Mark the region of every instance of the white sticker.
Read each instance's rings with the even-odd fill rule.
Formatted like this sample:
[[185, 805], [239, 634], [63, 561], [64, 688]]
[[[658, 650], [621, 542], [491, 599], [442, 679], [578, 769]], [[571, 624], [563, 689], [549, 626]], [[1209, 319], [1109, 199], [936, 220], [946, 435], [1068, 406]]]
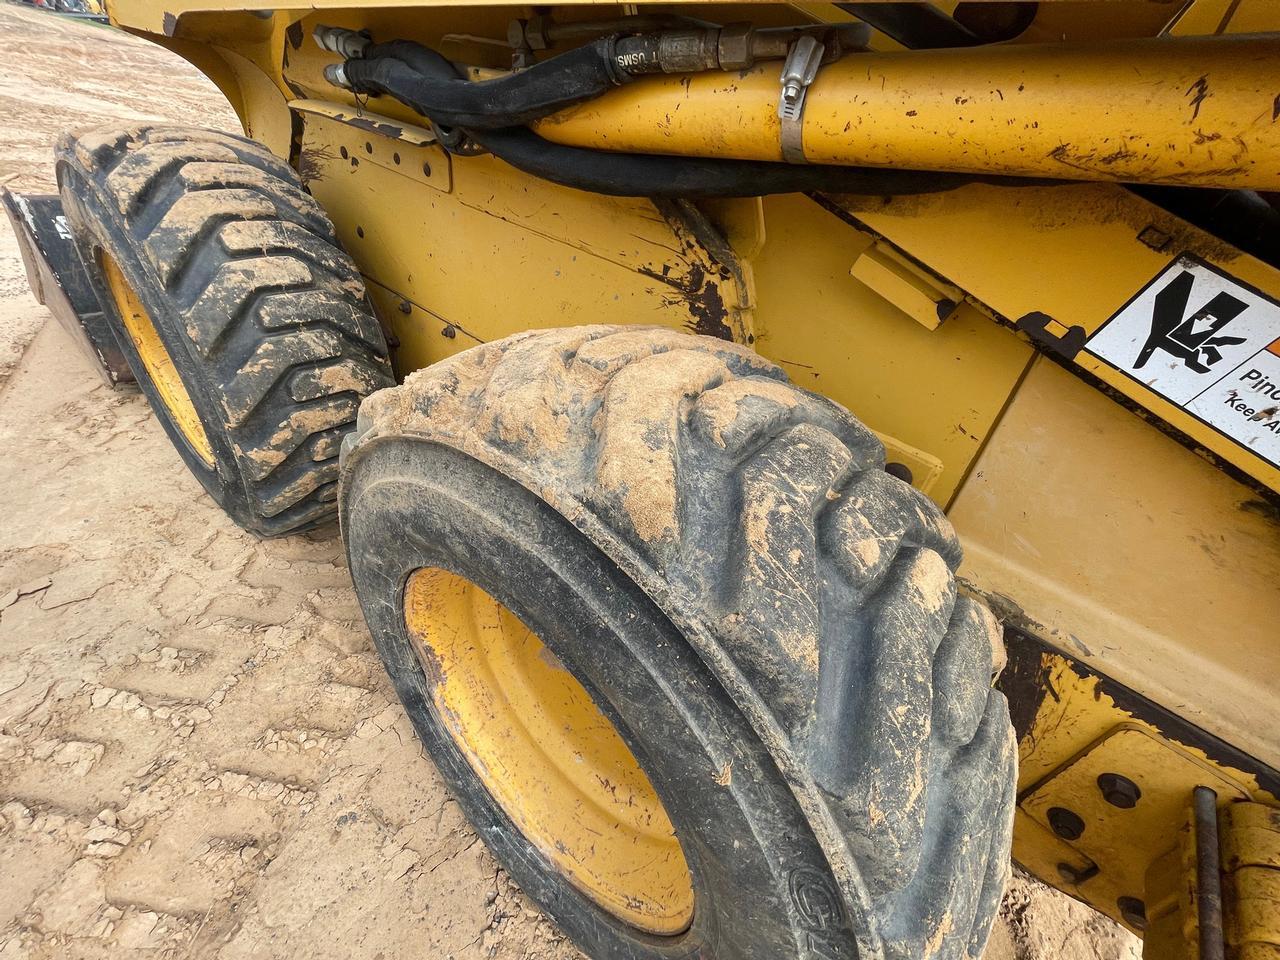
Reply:
[[1084, 350], [1186, 410], [1191, 415], [1276, 466], [1280, 466], [1280, 304], [1191, 257], [1180, 257], [1168, 266], [1087, 340]]

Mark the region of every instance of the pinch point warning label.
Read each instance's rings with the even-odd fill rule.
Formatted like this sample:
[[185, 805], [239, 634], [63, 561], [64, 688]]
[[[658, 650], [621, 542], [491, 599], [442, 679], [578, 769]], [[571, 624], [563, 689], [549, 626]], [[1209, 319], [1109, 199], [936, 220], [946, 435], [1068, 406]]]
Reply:
[[1087, 340], [1085, 351], [1142, 384], [1274, 466], [1280, 467], [1280, 304], [1194, 258], [1183, 255], [1170, 264]]

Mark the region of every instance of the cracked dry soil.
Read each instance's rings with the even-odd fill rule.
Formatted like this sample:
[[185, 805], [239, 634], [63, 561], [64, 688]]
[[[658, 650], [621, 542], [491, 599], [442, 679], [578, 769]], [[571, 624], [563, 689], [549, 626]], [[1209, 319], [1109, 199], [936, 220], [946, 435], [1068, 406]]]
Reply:
[[[137, 392], [105, 389], [63, 333], [29, 295], [12, 234], [0, 226], [0, 653], [0, 959], [127, 957], [569, 960], [580, 956], [515, 888], [468, 826], [418, 746], [383, 674], [351, 591], [336, 528], [262, 544], [225, 520], [187, 473]], [[237, 130], [235, 118], [212, 86], [177, 57], [119, 32], [11, 4], [0, 5], [0, 31], [24, 56], [10, 60], [0, 81], [0, 184], [32, 192], [52, 191], [51, 146], [62, 128], [150, 118]], [[1086, 909], [1028, 879], [1016, 877], [987, 957], [993, 960], [1131, 960], [1137, 942]]]

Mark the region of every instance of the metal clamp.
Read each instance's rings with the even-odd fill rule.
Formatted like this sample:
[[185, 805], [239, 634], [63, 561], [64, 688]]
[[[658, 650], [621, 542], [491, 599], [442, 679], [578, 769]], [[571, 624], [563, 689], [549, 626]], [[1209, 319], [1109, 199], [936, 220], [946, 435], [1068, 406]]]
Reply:
[[789, 51], [783, 66], [781, 77], [782, 89], [777, 111], [781, 122], [781, 146], [783, 159], [790, 163], [806, 163], [802, 141], [802, 116], [807, 90], [814, 80], [825, 53], [824, 45], [811, 36], [806, 35], [798, 38]]

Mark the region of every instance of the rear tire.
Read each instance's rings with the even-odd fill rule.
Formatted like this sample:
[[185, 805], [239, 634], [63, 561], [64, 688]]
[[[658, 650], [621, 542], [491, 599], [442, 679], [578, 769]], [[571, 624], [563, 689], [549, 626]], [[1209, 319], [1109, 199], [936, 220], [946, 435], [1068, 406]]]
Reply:
[[340, 442], [353, 425], [360, 400], [393, 382], [385, 340], [366, 299], [360, 273], [338, 243], [331, 223], [287, 165], [260, 145], [240, 137], [189, 128], [147, 127], [63, 136], [56, 150], [61, 199], [86, 267], [137, 381], [188, 466], [215, 500], [241, 526], [261, 536], [281, 536], [334, 517]]
[[[1016, 757], [1006, 702], [990, 685], [1001, 634], [991, 613], [955, 588], [960, 549], [940, 510], [885, 471], [883, 449], [875, 437], [834, 403], [789, 385], [780, 369], [736, 344], [655, 329], [591, 327], [522, 334], [461, 353], [366, 401], [345, 455], [341, 519], [355, 586], [378, 648], [416, 729], [477, 829], [520, 884], [596, 960], [715, 956], [719, 959], [980, 957], [1008, 875]], [[666, 810], [690, 872], [695, 905], [688, 930], [663, 937], [642, 932], [590, 896], [555, 857], [557, 844], [526, 830], [522, 801], [470, 754], [466, 720], [441, 692], [460, 670], [446, 649], [460, 627], [440, 613], [434, 632], [409, 628], [413, 577], [422, 570], [442, 570], [480, 587], [523, 621], [585, 690], [630, 749]]]

